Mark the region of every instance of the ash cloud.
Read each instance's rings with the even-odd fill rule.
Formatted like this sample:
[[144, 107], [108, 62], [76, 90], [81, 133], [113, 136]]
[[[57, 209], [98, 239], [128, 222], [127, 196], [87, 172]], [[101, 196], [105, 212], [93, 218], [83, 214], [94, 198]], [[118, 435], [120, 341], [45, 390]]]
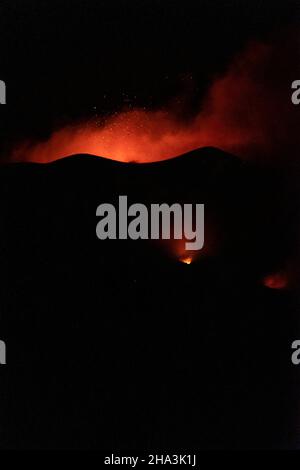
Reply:
[[295, 41], [294, 34], [285, 34], [270, 42], [251, 42], [242, 53], [235, 57], [223, 76], [215, 77], [201, 104], [201, 108], [192, 119], [185, 114], [181, 116], [173, 102], [167, 108], [156, 111], [149, 111], [138, 108], [116, 114], [99, 122], [94, 118], [56, 130], [47, 141], [39, 142], [27, 141], [13, 149], [9, 157], [13, 161], [49, 162], [75, 153], [88, 153], [123, 161], [149, 162], [170, 158], [199, 147], [208, 146], [215, 146], [244, 158], [275, 164], [296, 163], [300, 140], [297, 123], [299, 111], [291, 102], [291, 84], [297, 78], [299, 69], [297, 58], [299, 43]]

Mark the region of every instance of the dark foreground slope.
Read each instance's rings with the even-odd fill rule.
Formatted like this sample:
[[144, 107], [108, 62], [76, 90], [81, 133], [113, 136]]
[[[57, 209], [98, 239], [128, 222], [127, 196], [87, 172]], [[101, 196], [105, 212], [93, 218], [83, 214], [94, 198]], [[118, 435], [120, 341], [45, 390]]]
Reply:
[[[3, 448], [93, 448], [117, 451], [121, 449], [158, 449], [265, 448], [294, 445], [294, 427], [297, 391], [290, 359], [290, 343], [297, 338], [295, 291], [291, 290], [272, 290], [263, 286], [261, 280], [268, 273], [279, 268], [295, 246], [295, 216], [282, 176], [249, 167], [234, 157], [215, 149], [203, 149], [169, 161], [146, 165], [124, 164], [87, 155], [73, 156], [48, 165], [26, 164], [9, 165], [0, 169], [1, 338], [6, 340], [8, 366], [4, 369], [1, 387], [1, 444]], [[171, 245], [162, 248], [147, 241], [113, 240], [101, 241], [96, 238], [96, 207], [103, 202], [117, 203], [118, 195], [128, 195], [130, 203], [181, 202], [205, 203], [206, 247], [197, 261], [188, 266], [178, 261], [179, 252]]]

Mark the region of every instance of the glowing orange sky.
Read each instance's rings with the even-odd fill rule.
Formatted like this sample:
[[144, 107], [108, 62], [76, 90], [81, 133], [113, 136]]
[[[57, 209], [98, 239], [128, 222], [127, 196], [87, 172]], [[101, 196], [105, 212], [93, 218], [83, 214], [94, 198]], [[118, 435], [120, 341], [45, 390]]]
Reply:
[[173, 157], [193, 149], [205, 146], [214, 146], [246, 158], [254, 154], [266, 154], [286, 147], [297, 134], [291, 124], [292, 108], [288, 94], [289, 90], [277, 87], [273, 76], [268, 77], [265, 70], [270, 62], [274, 63], [273, 50], [270, 46], [259, 44], [251, 44], [241, 55], [234, 60], [223, 76], [214, 78], [198, 113], [192, 120], [182, 116], [172, 106], [158, 111], [139, 109], [121, 112], [101, 121], [96, 117], [84, 122], [70, 125], [54, 132], [48, 140], [43, 142], [26, 141], [14, 148], [9, 156], [10, 161], [31, 161], [45, 163], [73, 154], [88, 153], [123, 161], [149, 162]]

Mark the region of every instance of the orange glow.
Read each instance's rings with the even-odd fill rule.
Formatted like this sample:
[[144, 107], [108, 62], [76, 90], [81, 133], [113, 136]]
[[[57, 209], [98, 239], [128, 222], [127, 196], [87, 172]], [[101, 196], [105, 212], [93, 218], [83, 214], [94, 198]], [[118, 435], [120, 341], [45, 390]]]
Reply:
[[188, 257], [183, 257], [179, 259], [182, 263], [189, 265], [191, 264], [193, 260], [192, 257], [186, 256]]
[[[222, 77], [217, 77], [212, 83], [201, 104], [201, 109], [194, 117], [182, 115], [179, 102], [184, 100], [184, 96], [163, 109], [154, 111], [137, 108], [115, 114], [108, 118], [93, 117], [88, 121], [70, 125], [54, 131], [47, 141], [27, 141], [14, 148], [8, 157], [9, 161], [29, 161], [47, 163], [74, 154], [88, 153], [124, 162], [154, 162], [177, 156], [191, 150], [206, 146], [213, 146], [246, 158], [256, 154], [269, 155], [273, 150], [281, 155], [280, 149], [295, 140], [295, 132], [290, 124], [291, 108], [284, 89], [283, 96], [278, 95], [278, 88], [267, 81], [265, 69], [269, 62], [274, 60], [272, 48], [263, 44], [251, 44], [242, 55], [236, 58]], [[298, 113], [296, 117], [298, 123]]]

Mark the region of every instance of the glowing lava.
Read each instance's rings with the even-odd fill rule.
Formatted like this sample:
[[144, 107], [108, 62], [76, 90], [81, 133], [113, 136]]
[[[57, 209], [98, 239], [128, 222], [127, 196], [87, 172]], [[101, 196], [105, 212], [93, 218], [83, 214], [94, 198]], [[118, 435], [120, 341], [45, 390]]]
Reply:
[[181, 257], [179, 260], [183, 263], [189, 265], [191, 264], [193, 260], [192, 257], [188, 256], [186, 257]]

